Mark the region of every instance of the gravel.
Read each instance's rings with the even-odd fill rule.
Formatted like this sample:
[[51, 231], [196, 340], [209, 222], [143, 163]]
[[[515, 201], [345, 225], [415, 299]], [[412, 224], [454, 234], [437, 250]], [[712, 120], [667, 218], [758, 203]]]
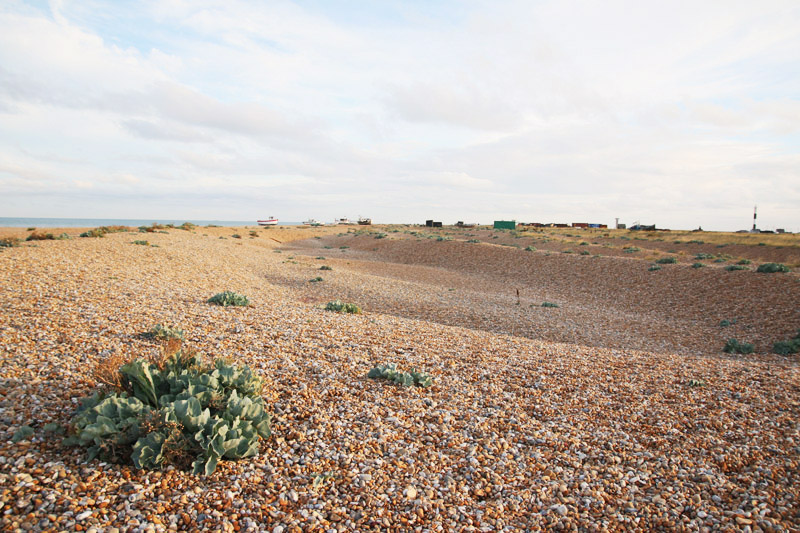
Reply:
[[[685, 297], [687, 289], [712, 282], [685, 265], [668, 265], [660, 272], [646, 272], [647, 263], [628, 258], [602, 259], [599, 278], [586, 256], [540, 254], [484, 244], [336, 236], [307, 230], [264, 230], [255, 239], [229, 239], [237, 228], [201, 228], [146, 236], [154, 248], [132, 245], [138, 234], [126, 233], [5, 248], [0, 254], [0, 523], [2, 530], [83, 531], [449, 531], [586, 530], [791, 531], [800, 527], [798, 464], [800, 449], [798, 360], [759, 353], [742, 358], [721, 355], [722, 343], [698, 340], [736, 310], [739, 327], [762, 346], [797, 327], [797, 276], [756, 277], [755, 272], [713, 272], [726, 278], [746, 304], [772, 307], [780, 324], [770, 327], [713, 296], [713, 290], [680, 313], [641, 301], [664, 290]], [[190, 345], [211, 356], [231, 358], [254, 368], [265, 380], [264, 398], [274, 414], [273, 435], [254, 459], [221, 462], [215, 474], [202, 478], [180, 470], [140, 471], [131, 466], [85, 461], [84, 450], [60, 447], [61, 437], [43, 428], [49, 422], [67, 425], [79, 399], [94, 390], [93, 365], [114, 354], [158, 354], [161, 345], [141, 335], [158, 323], [180, 325]], [[429, 371], [435, 382], [431, 389], [403, 388], [365, 376], [378, 363]], [[508, 289], [508, 278], [528, 269], [494, 272], [498, 256], [507, 265], [529, 260], [537, 268], [519, 282], [523, 309], [537, 318], [524, 321]], [[641, 265], [644, 277], [686, 270], [653, 286], [632, 282], [620, 291], [620, 276]], [[205, 301], [224, 289], [249, 296], [252, 306], [222, 309]], [[325, 312], [320, 303], [353, 297], [364, 310], [362, 316]], [[681, 342], [647, 341], [646, 324], [655, 337], [661, 328], [690, 329]], [[332, 269], [321, 283], [308, 284], [323, 245]], [[590, 316], [604, 324], [634, 322], [591, 335], [578, 333]], [[24, 424], [35, 428], [32, 438], [12, 444], [11, 435]], [[491, 310], [479, 320], [465, 311], [482, 300]], [[554, 332], [574, 331], [571, 343], [556, 342]], [[531, 308], [545, 300], [559, 302], [559, 309]], [[323, 237], [299, 243], [286, 243], [298, 235]]]

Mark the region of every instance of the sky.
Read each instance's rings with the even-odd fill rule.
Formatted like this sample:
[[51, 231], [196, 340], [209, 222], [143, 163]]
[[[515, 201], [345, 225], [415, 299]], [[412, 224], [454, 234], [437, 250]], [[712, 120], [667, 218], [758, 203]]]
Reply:
[[665, 229], [748, 230], [757, 204], [759, 228], [800, 232], [800, 3], [795, 0], [725, 1], [641, 0], [373, 0], [221, 1], [205, 0], [0, 2], [0, 217], [252, 220], [276, 215], [281, 221], [365, 216], [377, 223], [420, 223], [427, 219], [488, 223], [500, 219], [534, 222], [645, 223]]

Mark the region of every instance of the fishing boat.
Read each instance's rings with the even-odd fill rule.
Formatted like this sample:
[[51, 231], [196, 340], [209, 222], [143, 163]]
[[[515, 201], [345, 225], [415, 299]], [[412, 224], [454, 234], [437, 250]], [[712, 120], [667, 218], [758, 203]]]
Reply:
[[358, 225], [371, 225], [372, 223], [372, 219], [370, 218], [363, 217], [359, 217], [358, 221]]
[[334, 225], [351, 225], [355, 224], [354, 222], [349, 220], [349, 219], [345, 217], [343, 218], [339, 218], [334, 221]]
[[324, 222], [317, 221], [316, 219], [310, 218], [309, 220], [305, 221], [302, 222], [303, 225], [312, 226], [325, 226]]
[[266, 226], [277, 225], [278, 223], [278, 219], [272, 216], [271, 215], [268, 219], [264, 220], [259, 220], [257, 221], [258, 225], [262, 226]]

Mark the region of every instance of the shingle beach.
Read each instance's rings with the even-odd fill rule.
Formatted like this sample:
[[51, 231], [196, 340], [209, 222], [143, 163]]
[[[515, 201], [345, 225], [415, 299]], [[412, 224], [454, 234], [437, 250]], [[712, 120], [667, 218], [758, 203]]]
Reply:
[[[791, 247], [614, 242], [597, 234], [569, 241], [478, 231], [439, 231], [401, 226], [357, 232], [346, 228], [200, 228], [149, 233], [119, 232], [100, 238], [80, 238], [69, 228], [70, 239], [23, 242], [0, 251], [0, 525], [3, 531], [540, 531], [800, 531], [800, 356], [770, 354], [772, 343], [792, 337], [800, 327], [800, 274], [760, 274], [754, 268], [763, 260], [800, 263], [797, 245]], [[186, 332], [186, 344], [211, 357], [224, 357], [251, 367], [264, 379], [263, 400], [273, 414], [273, 433], [255, 458], [222, 462], [210, 477], [178, 470], [142, 471], [131, 465], [86, 461], [85, 449], [61, 447], [61, 437], [43, 429], [50, 421], [66, 426], [81, 398], [95, 391], [94, 366], [114, 354], [156, 355], [163, 346], [142, 334], [157, 324], [177, 324]], [[435, 381], [431, 388], [402, 387], [366, 376], [375, 365], [391, 362], [427, 371]], [[210, 306], [207, 298], [226, 289], [247, 295], [252, 305], [243, 308]], [[722, 345], [731, 337], [754, 344], [756, 354], [723, 354]], [[325, 312], [324, 303], [337, 299], [360, 305], [362, 315]], [[731, 258], [700, 268], [690, 267], [702, 250]], [[34, 429], [31, 437], [12, 443], [14, 432], [26, 425]], [[743, 258], [753, 262], [740, 272], [723, 269]], [[678, 262], [650, 270], [657, 258], [669, 256]], [[29, 235], [20, 229], [0, 229], [0, 237]]]

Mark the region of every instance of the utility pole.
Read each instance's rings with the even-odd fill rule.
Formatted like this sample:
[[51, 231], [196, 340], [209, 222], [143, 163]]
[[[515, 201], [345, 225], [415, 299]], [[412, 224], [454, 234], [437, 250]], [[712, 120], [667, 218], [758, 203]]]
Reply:
[[757, 206], [758, 205], [754, 206], [754, 210], [753, 223], [752, 232], [756, 232], [757, 230], [756, 224], [757, 212]]

